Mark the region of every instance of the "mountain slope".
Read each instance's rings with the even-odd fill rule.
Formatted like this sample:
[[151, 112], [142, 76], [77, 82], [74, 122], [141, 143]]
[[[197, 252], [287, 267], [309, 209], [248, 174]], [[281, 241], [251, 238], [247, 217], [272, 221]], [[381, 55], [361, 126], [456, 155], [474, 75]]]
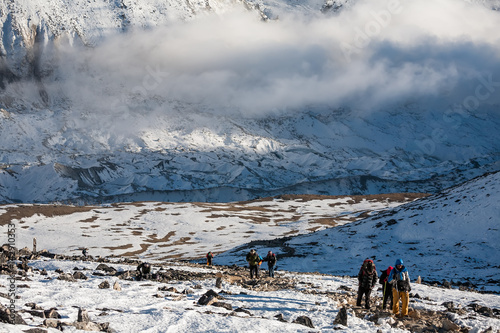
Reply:
[[[420, 275], [424, 281], [450, 281], [482, 285], [491, 290], [499, 290], [498, 270], [500, 265], [500, 246], [498, 242], [500, 231], [498, 222], [500, 217], [500, 171], [474, 179], [464, 184], [439, 193], [395, 208], [366, 219], [334, 228], [296, 237], [286, 242], [283, 247], [275, 248], [268, 246], [262, 248], [275, 250], [281, 258], [279, 266], [283, 269], [326, 272], [338, 275], [355, 275], [357, 266], [366, 258], [373, 258], [379, 270], [393, 265], [396, 259], [402, 257], [413, 281]], [[219, 256], [218, 260], [222, 263], [232, 263], [253, 245], [249, 245]]]
[[[66, 116], [49, 113], [15, 114], [2, 121], [4, 171], [0, 175], [0, 192], [4, 202], [47, 202], [82, 197], [81, 202], [92, 202], [91, 196], [108, 198], [100, 200], [128, 201], [136, 199], [166, 201], [172, 200], [193, 201], [200, 200], [231, 201], [287, 193], [316, 193], [329, 195], [395, 192], [435, 192], [446, 186], [498, 168], [498, 154], [490, 153], [500, 151], [500, 121], [495, 111], [483, 114], [482, 118], [472, 117], [455, 130], [442, 119], [436, 119], [433, 125], [436, 130], [447, 131], [448, 139], [441, 141], [433, 141], [432, 128], [416, 133], [413, 126], [421, 120], [423, 112], [419, 110], [402, 110], [396, 115], [382, 113], [359, 119], [351, 112], [306, 113], [299, 117], [269, 117], [264, 120], [240, 119], [197, 114], [190, 117], [185, 114], [170, 114], [166, 117], [157, 116], [155, 127], [137, 136], [109, 133], [105, 124], [99, 129], [86, 133], [68, 122], [57, 121]], [[77, 127], [92, 128], [96, 125], [84, 119]], [[437, 115], [430, 113], [426, 117], [435, 119]], [[209, 189], [204, 192], [180, 192]], [[131, 115], [139, 122], [141, 117]], [[118, 120], [108, 126], [117, 126]]]

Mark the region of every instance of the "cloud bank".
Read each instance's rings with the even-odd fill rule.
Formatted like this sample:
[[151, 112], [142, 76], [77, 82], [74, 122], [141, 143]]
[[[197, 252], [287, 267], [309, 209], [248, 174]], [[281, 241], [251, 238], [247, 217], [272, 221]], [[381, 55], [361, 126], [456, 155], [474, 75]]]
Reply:
[[279, 20], [263, 22], [254, 12], [233, 10], [222, 16], [209, 16], [146, 31], [136, 31], [109, 38], [95, 48], [89, 49], [74, 46], [60, 51], [57, 71], [43, 83], [51, 96], [58, 96], [91, 113], [110, 114], [166, 112], [176, 103], [221, 114], [234, 113], [250, 117], [299, 110], [313, 106], [344, 107], [366, 111], [377, 110], [394, 104], [412, 102], [443, 106], [463, 102], [469, 96], [468, 106], [500, 103], [500, 13], [481, 6], [454, 0], [389, 1], [358, 1], [354, 6], [335, 15], [299, 16], [280, 16]]

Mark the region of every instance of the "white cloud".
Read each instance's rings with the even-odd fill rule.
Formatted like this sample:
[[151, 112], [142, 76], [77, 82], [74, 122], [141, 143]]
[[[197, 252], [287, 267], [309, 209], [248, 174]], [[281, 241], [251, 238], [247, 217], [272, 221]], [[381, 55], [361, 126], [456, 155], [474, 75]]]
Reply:
[[[389, 103], [399, 103], [407, 100], [446, 99], [445, 103], [461, 102], [469, 94], [474, 94], [482, 76], [490, 76], [492, 82], [500, 82], [500, 13], [479, 6], [451, 0], [391, 1], [361, 1], [337, 15], [311, 17], [285, 16], [276, 21], [264, 22], [253, 12], [231, 11], [222, 16], [210, 16], [147, 31], [138, 31], [110, 38], [94, 49], [84, 50], [76, 47], [61, 54], [58, 80], [47, 87], [52, 92], [59, 90], [81, 107], [99, 114], [110, 113], [166, 111], [173, 100], [219, 112], [237, 112], [247, 115], [260, 115], [272, 112], [294, 109], [317, 103], [335, 107], [344, 106], [372, 111]], [[480, 103], [498, 103], [500, 94], [492, 93]]]

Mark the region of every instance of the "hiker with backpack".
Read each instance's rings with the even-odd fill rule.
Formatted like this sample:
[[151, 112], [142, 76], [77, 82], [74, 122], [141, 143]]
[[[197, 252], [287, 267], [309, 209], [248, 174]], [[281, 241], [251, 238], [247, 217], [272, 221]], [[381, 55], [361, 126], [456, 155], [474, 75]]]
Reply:
[[211, 266], [212, 264], [212, 260], [214, 256], [211, 251], [209, 252], [208, 252], [206, 256], [207, 260], [207, 266]]
[[257, 253], [255, 249], [251, 249], [251, 251], [247, 254], [246, 259], [249, 265], [250, 273], [250, 278], [253, 279], [254, 277], [257, 278], [259, 277], [259, 267], [262, 262], [263, 259]]
[[275, 278], [274, 277], [274, 272], [277, 259], [276, 254], [269, 250], [267, 255], [263, 260], [263, 261], [267, 261], [268, 265], [269, 277]]
[[361, 306], [363, 296], [365, 296], [365, 308], [368, 309], [370, 308], [370, 298], [371, 292], [375, 285], [378, 279], [377, 271], [373, 260], [369, 259], [365, 259], [362, 265], [358, 274], [359, 287], [358, 288], [357, 301], [356, 305]]
[[[393, 301], [393, 314], [403, 317], [408, 315], [409, 297], [409, 293], [411, 290], [409, 273], [407, 269], [403, 264], [403, 259], [397, 259], [394, 267], [391, 271], [388, 277], [388, 283], [392, 285]], [[401, 299], [402, 306], [401, 313], [399, 313], [399, 300]]]
[[393, 305], [393, 298], [391, 285], [387, 282], [388, 278], [389, 275], [393, 268], [394, 267], [390, 266], [386, 269], [381, 271], [381, 275], [379, 279], [379, 283], [382, 285], [383, 297], [383, 302], [382, 309], [385, 310], [388, 303], [388, 300], [390, 300], [390, 309], [392, 309]]

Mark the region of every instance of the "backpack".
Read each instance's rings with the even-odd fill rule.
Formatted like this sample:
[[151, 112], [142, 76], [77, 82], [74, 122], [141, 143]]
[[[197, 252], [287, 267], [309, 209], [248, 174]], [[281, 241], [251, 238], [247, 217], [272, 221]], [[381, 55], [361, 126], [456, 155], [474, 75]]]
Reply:
[[277, 261], [276, 257], [277, 256], [273, 253], [269, 259], [268, 257], [268, 261], [269, 265], [273, 266], [276, 262]]
[[384, 280], [388, 277], [387, 270], [383, 270], [381, 275], [379, 279], [379, 283], [382, 285], [384, 285], [386, 281]]
[[384, 285], [386, 281], [387, 283], [387, 279], [389, 275], [393, 268], [392, 266], [389, 266], [387, 269], [383, 270], [379, 280], [379, 283], [383, 285]]

